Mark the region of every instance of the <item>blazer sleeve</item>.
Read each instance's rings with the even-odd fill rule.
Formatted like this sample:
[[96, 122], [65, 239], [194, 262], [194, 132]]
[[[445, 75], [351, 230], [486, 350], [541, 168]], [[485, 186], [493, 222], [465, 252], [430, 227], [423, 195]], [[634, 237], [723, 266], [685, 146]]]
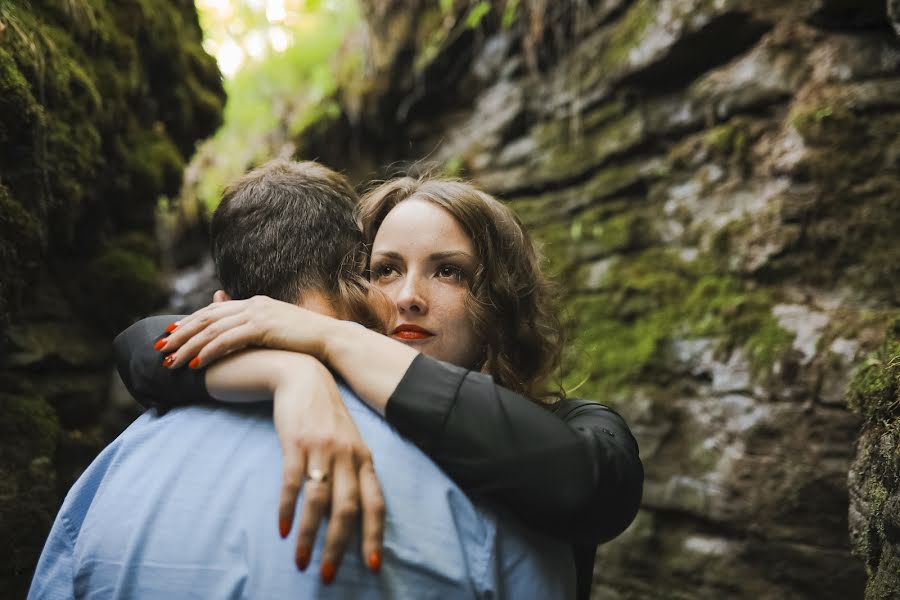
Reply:
[[549, 409], [493, 383], [493, 378], [420, 355], [414, 360], [386, 405], [386, 418], [403, 435], [415, 443], [468, 493], [493, 501], [511, 511], [533, 528], [573, 543], [594, 545], [614, 538], [630, 524], [638, 510], [642, 494], [643, 472], [638, 446], [625, 422], [617, 413], [598, 403], [583, 400], [564, 400]]
[[166, 336], [165, 329], [169, 324], [181, 318], [185, 315], [161, 315], [144, 318], [135, 323], [121, 333], [114, 339], [113, 346], [117, 370], [129, 393], [146, 408], [155, 408], [161, 411], [169, 410], [173, 405], [213, 401], [205, 386], [205, 368], [195, 369], [180, 368], [170, 369], [163, 366], [162, 361], [166, 355], [153, 347], [156, 342]]

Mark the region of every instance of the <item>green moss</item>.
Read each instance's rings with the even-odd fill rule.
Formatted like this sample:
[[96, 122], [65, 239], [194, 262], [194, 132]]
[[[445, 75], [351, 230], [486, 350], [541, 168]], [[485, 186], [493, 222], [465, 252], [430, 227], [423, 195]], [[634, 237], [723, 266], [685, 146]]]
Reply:
[[[0, 166], [0, 335], [9, 341], [10, 357], [0, 378], [17, 382], [4, 388], [27, 390], [29, 350], [37, 351], [39, 363], [83, 368], [87, 360], [103, 360], [103, 351], [83, 357], [85, 340], [52, 346], [51, 329], [65, 329], [51, 322], [28, 320], [43, 317], [38, 281], [52, 278], [54, 302], [63, 306], [72, 331], [82, 331], [88, 319], [104, 337], [122, 327], [133, 316], [155, 309], [160, 296], [155, 266], [146, 249], [108, 243], [128, 232], [153, 230], [153, 214], [160, 194], [177, 192], [184, 161], [198, 138], [210, 134], [220, 121], [224, 94], [215, 61], [205, 53], [193, 3], [156, 0], [120, 3], [103, 0], [47, 0], [43, 2], [0, 2]], [[59, 422], [45, 398], [0, 395], [0, 536], [6, 543], [0, 554], [0, 588], [23, 597], [27, 581], [57, 506], [55, 475]], [[97, 414], [98, 404], [82, 405], [73, 395], [72, 402], [91, 419]], [[13, 348], [18, 333], [38, 345]], [[77, 458], [79, 470], [91, 459], [85, 454]], [[62, 385], [57, 400], [66, 400]]]
[[0, 504], [0, 521], [4, 542], [0, 550], [0, 586], [14, 596], [23, 598], [28, 586], [28, 580], [54, 516], [58, 503], [53, 457], [58, 447], [60, 436], [60, 428], [54, 410], [41, 398], [1, 393], [0, 398], [0, 495], [4, 499]]
[[685, 262], [669, 250], [653, 247], [630, 255], [620, 256], [612, 262], [595, 292], [574, 297], [568, 306], [569, 322], [575, 337], [566, 354], [565, 385], [571, 388], [587, 380], [579, 393], [600, 398], [646, 384], [664, 384], [672, 376], [669, 371], [671, 343], [677, 339], [708, 338], [716, 341], [720, 351], [726, 352], [738, 347], [743, 348], [756, 377], [767, 378], [773, 366], [793, 342], [793, 336], [779, 326], [771, 311], [776, 299], [770, 291], [752, 288], [745, 282], [730, 275], [718, 274], [712, 258], [702, 256], [691, 262]]
[[458, 156], [453, 156], [445, 162], [442, 168], [442, 176], [454, 178], [462, 176], [465, 169], [465, 162], [463, 158]]
[[161, 279], [156, 265], [151, 258], [120, 247], [113, 247], [97, 257], [88, 265], [86, 280], [91, 282], [90, 297], [91, 301], [90, 314], [93, 322], [113, 332], [127, 326], [136, 316], [149, 313], [162, 299]]
[[56, 413], [48, 403], [39, 398], [9, 395], [4, 393], [0, 396], [0, 450], [5, 460], [25, 468], [37, 456], [49, 457], [53, 455], [59, 442], [60, 428]]
[[871, 354], [857, 370], [849, 386], [848, 401], [851, 408], [859, 413], [870, 423], [882, 423], [900, 419], [900, 319], [896, 319], [890, 326], [880, 351]]
[[572, 139], [567, 125], [556, 122], [548, 123], [535, 128], [533, 134], [540, 148], [545, 149], [538, 155], [534, 169], [527, 175], [530, 179], [538, 181], [561, 181], [571, 177], [580, 176], [609, 159], [630, 149], [643, 141], [645, 136], [644, 120], [640, 111], [633, 111], [607, 122], [594, 130], [581, 132]]
[[638, 0], [615, 25], [603, 54], [599, 57], [599, 61], [606, 70], [620, 68], [628, 62], [630, 51], [642, 41], [648, 29], [654, 24], [658, 11], [658, 2], [654, 0]]
[[37, 268], [44, 246], [44, 237], [38, 220], [10, 197], [8, 189], [0, 183], [0, 319], [10, 311], [18, 309], [23, 292], [27, 289], [31, 276]]
[[801, 105], [793, 109], [789, 116], [789, 121], [801, 135], [808, 139], [815, 139], [821, 136], [826, 127], [841, 120], [845, 120], [850, 116], [844, 107], [839, 109], [831, 105], [810, 107]]
[[[642, 182], [649, 182], [659, 174], [647, 172], [645, 163], [614, 163], [606, 165], [595, 173], [584, 183], [572, 186], [565, 191], [553, 191], [534, 196], [520, 196], [512, 201], [511, 205], [523, 221], [530, 225], [537, 226], [546, 223], [548, 218], [571, 212], [575, 208], [616, 196]], [[602, 214], [609, 212], [608, 202], [572, 217], [576, 220], [594, 221], [598, 215], [598, 211]], [[593, 226], [594, 222], [587, 224]]]
[[706, 142], [716, 155], [726, 157], [733, 163], [742, 163], [746, 157], [748, 146], [748, 136], [746, 130], [737, 123], [726, 123], [709, 130], [706, 135]]
[[862, 501], [866, 507], [865, 520], [857, 537], [856, 551], [864, 557], [869, 578], [866, 590], [866, 600], [879, 600], [895, 597], [900, 590], [900, 579], [898, 575], [900, 563], [900, 530], [896, 527], [900, 520], [900, 317], [889, 325], [883, 344], [857, 370], [850, 384], [848, 398], [850, 407], [864, 417], [865, 423], [860, 438], [857, 459], [854, 466], [856, 476], [863, 478]]

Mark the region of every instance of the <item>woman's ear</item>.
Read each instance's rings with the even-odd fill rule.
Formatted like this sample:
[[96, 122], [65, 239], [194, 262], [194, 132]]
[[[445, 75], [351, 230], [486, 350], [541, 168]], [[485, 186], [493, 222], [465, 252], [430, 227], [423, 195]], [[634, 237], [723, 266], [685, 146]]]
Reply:
[[215, 292], [213, 296], [213, 303], [217, 303], [221, 302], [230, 301], [231, 299], [229, 295], [224, 291], [220, 289]]

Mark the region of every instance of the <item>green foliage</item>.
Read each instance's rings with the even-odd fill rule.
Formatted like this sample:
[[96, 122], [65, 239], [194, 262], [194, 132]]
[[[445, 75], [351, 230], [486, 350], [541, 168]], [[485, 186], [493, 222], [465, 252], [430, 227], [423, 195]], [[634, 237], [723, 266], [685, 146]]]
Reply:
[[[290, 140], [299, 138], [315, 122], [337, 118], [340, 114], [340, 107], [332, 98], [337, 86], [334, 64], [336, 55], [347, 34], [359, 23], [360, 16], [355, 1], [345, 0], [314, 9], [307, 5], [302, 18], [291, 32], [294, 41], [282, 52], [270, 52], [263, 60], [247, 62], [226, 84], [229, 100], [225, 110], [225, 124], [202, 149], [195, 160], [203, 164], [202, 175], [191, 192], [200, 203], [211, 209], [215, 207], [225, 186], [253, 166], [276, 156]], [[231, 25], [238, 23], [244, 28], [260, 27], [265, 13], [237, 3], [241, 11]]]
[[509, 29], [516, 21], [519, 4], [519, 0], [506, 0], [504, 7], [501, 22], [502, 29]]
[[465, 22], [467, 28], [473, 29], [478, 27], [484, 17], [490, 12], [491, 8], [490, 2], [482, 0], [471, 7], [466, 17]]

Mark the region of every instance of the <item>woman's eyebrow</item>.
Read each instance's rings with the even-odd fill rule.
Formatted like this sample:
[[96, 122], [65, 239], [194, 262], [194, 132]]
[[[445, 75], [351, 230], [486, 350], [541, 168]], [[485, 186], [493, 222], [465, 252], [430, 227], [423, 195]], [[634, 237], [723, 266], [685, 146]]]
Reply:
[[462, 251], [446, 251], [429, 254], [429, 261], [436, 261], [445, 260], [451, 258], [461, 258], [470, 260], [474, 260], [474, 257], [470, 254], [466, 252]]
[[398, 252], [392, 251], [379, 251], [373, 253], [373, 257], [384, 258], [396, 260], [402, 260], [402, 256]]

